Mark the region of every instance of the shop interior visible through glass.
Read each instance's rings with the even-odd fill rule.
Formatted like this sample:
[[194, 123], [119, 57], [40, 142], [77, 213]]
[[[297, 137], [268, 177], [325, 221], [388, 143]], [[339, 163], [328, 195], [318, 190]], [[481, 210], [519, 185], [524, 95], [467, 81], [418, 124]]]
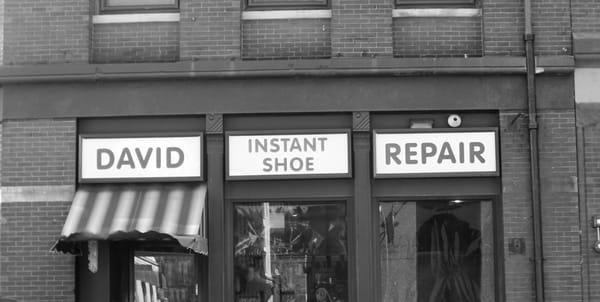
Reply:
[[470, 200], [455, 199], [451, 200], [380, 202], [380, 255], [382, 302], [493, 302], [495, 298], [494, 277], [494, 239], [492, 202], [488, 200]]
[[270, 202], [258, 203], [236, 203], [234, 209], [234, 277], [235, 302], [348, 302], [348, 270], [346, 220], [346, 209], [344, 203], [333, 202], [311, 203]]

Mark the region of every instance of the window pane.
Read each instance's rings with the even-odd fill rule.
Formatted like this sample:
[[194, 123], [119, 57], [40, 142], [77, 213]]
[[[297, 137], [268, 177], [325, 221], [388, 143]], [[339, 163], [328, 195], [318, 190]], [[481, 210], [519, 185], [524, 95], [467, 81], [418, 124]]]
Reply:
[[492, 207], [490, 201], [445, 201], [392, 202], [380, 203], [380, 239], [382, 282], [382, 297], [384, 302], [431, 302], [462, 301], [467, 302], [494, 301], [493, 234]]
[[345, 205], [341, 203], [296, 204], [290, 203], [245, 203], [235, 205], [234, 236], [235, 292], [236, 302], [300, 302], [347, 301], [347, 258], [346, 215]]
[[198, 283], [194, 255], [139, 252], [135, 252], [134, 263], [135, 268], [134, 273], [135, 284], [134, 291], [134, 302], [189, 302], [198, 300]]
[[162, 6], [166, 5], [167, 6], [173, 6], [177, 4], [177, 0], [106, 0], [106, 5], [107, 7], [130, 6], [154, 6], [158, 5]]

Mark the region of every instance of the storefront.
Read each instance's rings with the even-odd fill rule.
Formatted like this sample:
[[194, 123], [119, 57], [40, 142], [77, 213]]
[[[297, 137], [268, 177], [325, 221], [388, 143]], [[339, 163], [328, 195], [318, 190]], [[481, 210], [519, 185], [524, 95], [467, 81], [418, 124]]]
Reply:
[[[519, 63], [506, 58], [503, 73], [489, 67], [494, 61], [470, 61], [449, 76], [429, 73], [392, 75], [383, 71], [376, 76], [318, 73], [272, 76], [252, 75], [188, 78], [174, 80], [153, 73], [149, 79], [74, 81], [4, 85], [4, 116], [7, 125], [22, 119], [75, 121], [74, 146], [64, 151], [77, 163], [75, 192], [54, 249], [76, 255], [75, 300], [97, 302], [120, 301], [332, 302], [391, 301], [506, 301], [530, 294], [533, 273], [532, 258], [531, 184], [525, 80]], [[538, 77], [540, 116], [570, 112], [570, 77], [559, 68], [564, 61], [547, 61], [545, 74]], [[542, 122], [545, 139], [559, 146], [562, 137], [552, 137], [561, 126], [545, 118]], [[562, 179], [548, 178], [542, 184], [543, 195], [553, 207], [553, 183]], [[553, 212], [544, 212], [550, 222]], [[544, 151], [554, 147], [546, 142]]]

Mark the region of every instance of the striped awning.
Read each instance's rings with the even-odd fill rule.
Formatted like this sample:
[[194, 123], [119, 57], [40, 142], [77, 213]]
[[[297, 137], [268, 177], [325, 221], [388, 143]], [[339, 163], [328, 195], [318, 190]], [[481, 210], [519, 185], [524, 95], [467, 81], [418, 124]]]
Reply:
[[205, 199], [206, 199], [206, 184], [126, 184], [122, 185], [93, 185], [81, 186], [76, 193], [59, 239], [52, 249], [63, 252], [73, 252], [77, 242], [92, 240], [118, 240], [159, 239], [172, 238], [177, 240], [181, 245], [198, 253], [207, 254]]

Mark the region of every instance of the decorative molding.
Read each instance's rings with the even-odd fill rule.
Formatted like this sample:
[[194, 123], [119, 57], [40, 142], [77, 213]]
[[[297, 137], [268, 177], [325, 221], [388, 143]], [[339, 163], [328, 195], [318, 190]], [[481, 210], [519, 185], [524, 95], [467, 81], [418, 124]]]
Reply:
[[72, 201], [75, 191], [75, 185], [54, 185], [52, 186], [3, 186], [1, 192], [2, 195], [0, 199], [2, 203], [19, 202], [59, 202]]
[[103, 24], [126, 23], [138, 23], [161, 22], [180, 22], [180, 13], [149, 13], [147, 14], [114, 14], [96, 15], [92, 16], [92, 24]]
[[410, 9], [394, 9], [392, 14], [393, 18], [421, 17], [477, 17], [481, 16], [481, 9], [473, 8], [475, 9], [469, 8], [412, 8]]
[[363, 111], [359, 112], [353, 112], [353, 131], [358, 132], [369, 132], [371, 127], [370, 126], [370, 116], [369, 112]]
[[331, 18], [332, 15], [331, 10], [274, 10], [270, 11], [244, 11], [242, 14], [242, 20], [266, 20], [289, 19], [324, 19]]
[[221, 114], [207, 114], [206, 119], [206, 133], [209, 134], [222, 134], [223, 132], [223, 115]]

